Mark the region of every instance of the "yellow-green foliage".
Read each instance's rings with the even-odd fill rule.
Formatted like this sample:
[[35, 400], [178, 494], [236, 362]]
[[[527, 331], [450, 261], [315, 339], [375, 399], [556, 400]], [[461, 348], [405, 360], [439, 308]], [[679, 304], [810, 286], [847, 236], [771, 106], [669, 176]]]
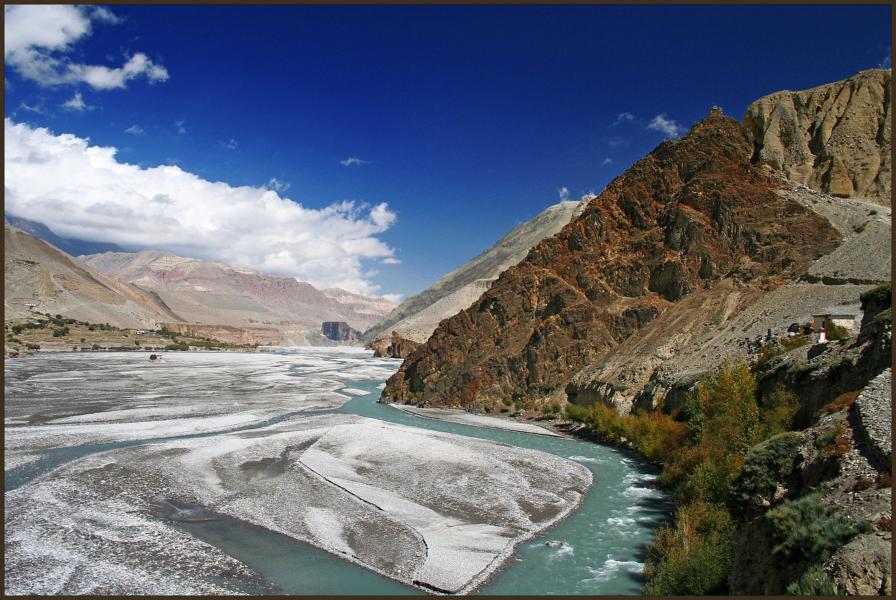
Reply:
[[649, 581], [644, 592], [649, 595], [693, 595], [722, 594], [727, 592], [727, 578], [734, 561], [734, 526], [730, 515], [723, 505], [696, 501], [683, 506], [677, 510], [673, 524], [664, 526], [658, 530], [655, 542], [648, 550], [648, 563], [644, 571]]

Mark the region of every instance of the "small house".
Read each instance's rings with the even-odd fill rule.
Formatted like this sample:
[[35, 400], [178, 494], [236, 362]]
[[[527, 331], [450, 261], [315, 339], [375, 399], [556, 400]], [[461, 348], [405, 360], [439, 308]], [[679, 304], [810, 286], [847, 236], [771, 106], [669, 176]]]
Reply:
[[851, 333], [857, 330], [860, 326], [863, 313], [860, 307], [857, 303], [856, 305], [838, 306], [825, 308], [822, 312], [813, 314], [813, 322], [815, 332], [820, 332], [822, 328], [828, 328], [832, 324], [846, 329]]

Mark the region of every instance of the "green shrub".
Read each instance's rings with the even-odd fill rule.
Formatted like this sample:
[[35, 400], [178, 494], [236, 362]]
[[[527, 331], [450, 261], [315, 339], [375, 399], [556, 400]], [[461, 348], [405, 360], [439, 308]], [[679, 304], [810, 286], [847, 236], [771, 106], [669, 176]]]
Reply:
[[831, 596], [841, 594], [832, 578], [818, 565], [814, 565], [805, 571], [799, 579], [787, 586], [786, 590], [789, 595], [824, 596]]
[[762, 404], [760, 408], [761, 430], [760, 438], [766, 439], [792, 429], [793, 419], [799, 408], [799, 401], [796, 395], [787, 391], [779, 385]]
[[798, 334], [798, 335], [786, 337], [781, 340], [781, 345], [784, 350], [787, 351], [807, 345], [810, 341], [809, 336], [802, 334]]
[[787, 480], [797, 467], [800, 436], [791, 432], [787, 432], [771, 438], [753, 447], [748, 453], [740, 474], [731, 486], [731, 495], [735, 505], [742, 509], [759, 509], [764, 505], [764, 501], [773, 498], [779, 482]]
[[828, 340], [834, 341], [848, 339], [850, 334], [848, 330], [844, 327], [837, 325], [830, 321], [826, 322], [826, 332]]
[[716, 465], [710, 462], [704, 462], [694, 468], [677, 490], [676, 497], [679, 502], [691, 502], [699, 500], [706, 502], [723, 503], [728, 497], [728, 483]]
[[179, 342], [177, 343], [169, 344], [165, 346], [165, 350], [174, 351], [185, 351], [189, 350], [189, 345], [185, 342]]
[[645, 570], [648, 582], [644, 590], [647, 595], [702, 595], [727, 593], [727, 582], [734, 560], [734, 525], [730, 516], [723, 506], [702, 502], [694, 502], [681, 507], [676, 512], [673, 525], [665, 525], [658, 530], [655, 542], [647, 550], [648, 561]]
[[52, 336], [55, 337], [62, 337], [67, 336], [70, 332], [69, 327], [61, 327], [53, 329]]
[[26, 348], [30, 350], [40, 350], [40, 348], [41, 348], [39, 344], [27, 343], [26, 344]]
[[99, 350], [102, 348], [97, 344], [93, 344], [92, 346], [92, 350]]
[[589, 415], [589, 411], [587, 408], [571, 403], [566, 405], [565, 410], [565, 415], [566, 419], [572, 421], [580, 423], [584, 423]]
[[863, 311], [869, 307], [883, 307], [891, 305], [891, 283], [887, 282], [860, 295], [861, 307]]
[[772, 549], [773, 554], [793, 562], [801, 561], [812, 563], [824, 562], [838, 549], [859, 533], [870, 531], [871, 527], [868, 522], [857, 523], [849, 520], [823, 503], [821, 494], [816, 492], [794, 500], [787, 501], [766, 513], [766, 518], [772, 528], [774, 545]]

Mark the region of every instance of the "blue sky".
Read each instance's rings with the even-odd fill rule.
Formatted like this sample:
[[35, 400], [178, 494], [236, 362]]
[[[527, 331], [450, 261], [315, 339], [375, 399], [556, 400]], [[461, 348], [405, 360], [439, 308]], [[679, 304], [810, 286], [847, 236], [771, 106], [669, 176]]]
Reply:
[[[195, 246], [202, 257], [245, 258], [250, 265], [307, 277], [317, 284], [340, 283], [363, 292], [414, 294], [491, 245], [499, 236], [559, 200], [564, 187], [572, 199], [597, 191], [666, 137], [685, 130], [716, 104], [738, 119], [751, 101], [779, 89], [805, 89], [889, 63], [891, 7], [885, 6], [463, 6], [317, 7], [295, 6], [111, 6], [111, 14], [85, 13], [90, 31], [44, 53], [73, 73], [72, 65], [124, 66], [138, 52], [146, 56], [122, 81], [67, 74], [56, 81], [27, 75], [26, 60], [41, 60], [6, 51], [5, 115], [23, 137], [40, 127], [118, 149], [114, 160], [147, 168], [169, 163], [204, 180], [258, 188], [266, 185], [310, 210], [354, 200], [355, 204], [335, 217], [315, 214], [296, 237], [315, 244], [314, 229], [352, 231], [336, 245], [351, 248], [330, 264], [323, 250], [315, 266], [292, 272], [294, 263], [272, 252], [259, 259], [246, 249], [218, 256], [210, 245]], [[158, 239], [185, 253], [191, 248], [167, 229]], [[326, 269], [357, 270], [351, 279], [327, 278]], [[23, 182], [15, 206], [28, 206], [28, 195], [38, 196]], [[389, 206], [374, 218], [358, 208], [363, 204]], [[81, 110], [62, 107], [80, 93]], [[136, 245], [149, 243], [145, 237], [115, 238]], [[27, 143], [51, 143], [31, 137]], [[344, 165], [350, 157], [364, 162]], [[247, 224], [243, 234], [256, 235]]]

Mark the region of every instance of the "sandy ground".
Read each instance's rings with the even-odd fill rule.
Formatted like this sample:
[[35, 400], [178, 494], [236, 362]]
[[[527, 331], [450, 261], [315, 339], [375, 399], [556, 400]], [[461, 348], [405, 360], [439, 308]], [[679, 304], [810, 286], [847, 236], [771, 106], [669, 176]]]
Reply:
[[537, 435], [560, 436], [555, 432], [540, 426], [507, 418], [492, 417], [470, 413], [459, 409], [446, 409], [418, 407], [394, 403], [390, 403], [389, 406], [417, 416], [472, 426], [483, 427], [528, 433]]

